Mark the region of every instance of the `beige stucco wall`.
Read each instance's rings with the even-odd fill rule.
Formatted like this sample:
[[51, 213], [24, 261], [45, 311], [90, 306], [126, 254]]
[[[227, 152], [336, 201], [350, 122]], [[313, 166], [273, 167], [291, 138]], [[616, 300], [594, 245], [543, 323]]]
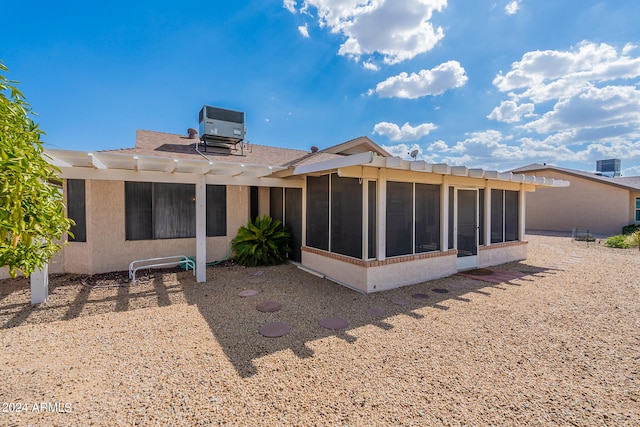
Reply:
[[496, 244], [480, 247], [478, 254], [478, 267], [486, 267], [504, 264], [510, 262], [523, 260], [527, 258], [527, 254], [528, 242], [508, 242], [510, 243]]
[[388, 260], [380, 265], [367, 267], [316, 253], [302, 251], [302, 265], [325, 276], [329, 279], [367, 293], [377, 292], [419, 283], [451, 275], [457, 271], [455, 255], [445, 255], [396, 263], [392, 260]]
[[575, 228], [581, 230], [610, 235], [619, 234], [623, 226], [633, 222], [630, 213], [629, 191], [619, 188], [589, 180], [553, 171], [544, 171], [544, 176], [549, 178], [569, 180], [571, 186], [560, 188], [538, 188], [534, 193], [527, 193], [526, 200], [526, 229], [531, 230], [545, 230], [571, 232]]
[[[90, 274], [127, 270], [130, 262], [134, 260], [176, 255], [196, 256], [196, 238], [125, 241], [125, 214], [124, 181], [86, 180], [87, 242], [72, 242], [64, 248], [64, 270], [71, 273]], [[240, 226], [246, 224], [248, 216], [248, 186], [227, 186], [227, 236], [207, 237], [207, 262], [218, 261], [229, 255], [230, 243]]]

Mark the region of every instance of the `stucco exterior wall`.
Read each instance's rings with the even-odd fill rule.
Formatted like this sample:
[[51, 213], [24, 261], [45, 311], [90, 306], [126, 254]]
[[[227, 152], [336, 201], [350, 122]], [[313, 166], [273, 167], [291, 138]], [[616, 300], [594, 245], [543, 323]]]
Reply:
[[[125, 199], [124, 181], [86, 180], [87, 242], [72, 242], [63, 249], [64, 272], [83, 274], [97, 274], [106, 272], [127, 270], [132, 260], [177, 255], [196, 256], [196, 238], [125, 241]], [[227, 236], [207, 237], [207, 262], [222, 260], [230, 255], [230, 244], [239, 227], [245, 224], [248, 217], [248, 186], [227, 186]]]
[[526, 229], [531, 230], [544, 230], [570, 232], [575, 228], [581, 230], [610, 235], [619, 234], [623, 226], [633, 222], [630, 216], [629, 199], [629, 191], [589, 180], [553, 171], [544, 171], [544, 177], [567, 180], [571, 183], [569, 187], [559, 188], [538, 188], [534, 193], [527, 193], [526, 206]]
[[302, 255], [302, 265], [325, 276], [329, 279], [367, 293], [377, 292], [419, 283], [451, 275], [457, 271], [455, 251], [429, 253], [418, 256], [410, 256], [393, 258], [382, 261], [372, 261], [366, 262], [345, 257], [340, 255], [321, 251], [311, 248], [304, 248]]
[[480, 247], [478, 253], [478, 267], [486, 267], [504, 264], [510, 262], [523, 260], [527, 258], [527, 254], [528, 242], [516, 242], [509, 242]]

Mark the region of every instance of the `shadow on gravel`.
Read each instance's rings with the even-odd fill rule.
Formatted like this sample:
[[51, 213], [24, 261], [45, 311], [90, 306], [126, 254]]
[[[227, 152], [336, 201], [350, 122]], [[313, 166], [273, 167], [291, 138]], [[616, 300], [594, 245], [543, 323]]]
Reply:
[[[450, 302], [455, 301], [471, 304], [483, 301], [470, 299], [474, 295], [490, 298], [493, 292], [501, 292], [508, 286], [525, 286], [535, 278], [555, 273], [553, 269], [536, 267], [522, 263], [512, 263], [493, 268], [525, 274], [518, 279], [497, 284], [457, 275], [388, 291], [365, 295], [307, 273], [291, 265], [264, 268], [264, 283], [250, 283], [257, 268], [249, 269], [236, 266], [217, 266], [207, 268], [207, 282], [197, 284], [189, 271], [156, 272], [136, 287], [128, 286], [126, 272], [92, 276], [60, 275], [50, 282], [50, 301], [34, 308], [30, 303], [6, 303], [12, 292], [22, 292], [25, 297], [20, 300], [29, 301], [29, 286], [26, 278], [5, 282], [0, 287], [0, 329], [59, 320], [71, 320], [78, 317], [113, 312], [125, 312], [147, 307], [158, 307], [185, 303], [196, 306], [208, 325], [213, 335], [240, 376], [249, 377], [257, 373], [255, 360], [285, 350], [291, 351], [301, 358], [313, 357], [314, 353], [308, 343], [329, 337], [351, 343], [357, 342], [357, 337], [349, 331], [366, 326], [372, 326], [388, 333], [393, 333], [393, 317], [400, 315], [408, 316], [418, 322], [429, 316], [416, 311], [428, 307], [447, 312]], [[265, 338], [257, 330], [267, 322], [286, 322], [291, 328], [287, 334], [277, 338]], [[320, 320], [328, 317], [337, 317], [348, 321], [348, 326], [341, 329], [326, 329], [319, 324]], [[274, 301], [283, 305], [279, 311], [265, 313], [257, 310], [256, 305], [268, 301]], [[242, 298], [239, 293], [250, 289], [258, 291], [257, 295]], [[66, 292], [66, 300], [73, 302], [63, 304], [55, 297], [59, 292]], [[178, 280], [164, 280], [168, 273]]]

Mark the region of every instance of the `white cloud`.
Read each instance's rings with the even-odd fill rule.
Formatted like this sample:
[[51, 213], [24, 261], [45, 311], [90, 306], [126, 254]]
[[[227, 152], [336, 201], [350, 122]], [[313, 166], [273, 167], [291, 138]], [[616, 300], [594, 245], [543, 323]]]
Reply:
[[[610, 153], [618, 152], [623, 159], [635, 155], [628, 144], [637, 144], [640, 139], [640, 58], [635, 45], [628, 44], [619, 50], [612, 46], [584, 41], [575, 47], [565, 51], [553, 50], [526, 52], [521, 60], [512, 64], [511, 70], [497, 75], [493, 82], [500, 91], [507, 93], [507, 98], [486, 117], [502, 122], [511, 123], [521, 122], [513, 131], [536, 132], [545, 143], [571, 153], [571, 157], [562, 157], [568, 161], [592, 160], [592, 153], [599, 151], [601, 156], [605, 156], [607, 151], [602, 147], [618, 147]], [[523, 148], [520, 152], [538, 158], [537, 154]], [[560, 156], [545, 145], [543, 152]], [[530, 147], [531, 143], [527, 142], [522, 146]], [[559, 159], [546, 158], [555, 161]]]
[[398, 142], [416, 141], [429, 134], [433, 130], [437, 128], [433, 123], [427, 123], [421, 124], [415, 127], [411, 126], [407, 121], [401, 128], [397, 124], [386, 122], [380, 122], [375, 125], [372, 133], [388, 137], [391, 141]]
[[309, 38], [309, 36], [308, 27], [306, 23], [303, 25], [298, 27], [298, 30], [303, 37], [308, 38]]
[[292, 13], [296, 13], [296, 0], [283, 0], [283, 7], [287, 9], [288, 11]]
[[520, 122], [523, 117], [529, 117], [533, 116], [535, 105], [532, 103], [526, 103], [519, 105], [513, 101], [503, 101], [500, 106], [496, 107], [487, 117], [487, 118], [501, 122], [508, 123]]
[[[446, 0], [305, 0], [300, 8], [300, 12], [310, 14], [314, 11], [320, 27], [326, 27], [333, 33], [342, 35], [345, 39], [339, 49], [339, 54], [358, 60], [364, 55], [378, 54], [382, 55], [383, 61], [388, 64], [395, 64], [429, 51], [445, 36], [442, 27], [436, 27], [430, 22], [434, 11], [440, 12], [448, 5]], [[293, 13], [296, 13], [296, 2], [292, 0], [285, 0], [283, 6]]]
[[463, 67], [456, 61], [449, 61], [429, 70], [422, 70], [418, 73], [413, 73], [409, 74], [403, 72], [398, 75], [390, 77], [383, 81], [377, 84], [375, 91], [380, 97], [385, 98], [397, 97], [401, 98], [414, 99], [429, 95], [439, 95], [450, 89], [462, 86], [467, 82], [468, 78]]
[[509, 15], [512, 15], [517, 13], [520, 7], [520, 2], [517, 0], [513, 1], [512, 1], [505, 6], [505, 13]]
[[[369, 61], [362, 63], [363, 67], [363, 68], [374, 71], [379, 71], [380, 67], [374, 63]], [[373, 92], [373, 90], [369, 90], [371, 91], [372, 94]]]

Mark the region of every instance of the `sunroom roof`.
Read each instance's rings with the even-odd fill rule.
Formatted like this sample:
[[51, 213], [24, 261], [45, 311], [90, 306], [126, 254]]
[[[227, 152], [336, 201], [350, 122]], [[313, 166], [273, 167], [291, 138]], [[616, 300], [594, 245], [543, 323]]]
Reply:
[[371, 152], [352, 155], [342, 158], [323, 161], [307, 165], [297, 166], [294, 171], [293, 175], [303, 175], [330, 171], [351, 166], [369, 166], [379, 168], [393, 169], [458, 176], [482, 179], [512, 182], [551, 187], [569, 187], [569, 181], [548, 178], [507, 172], [500, 172], [492, 170], [486, 170], [479, 168], [468, 168], [464, 166], [453, 166], [443, 163], [436, 164], [418, 160], [408, 161], [398, 157], [386, 157], [378, 156]]

